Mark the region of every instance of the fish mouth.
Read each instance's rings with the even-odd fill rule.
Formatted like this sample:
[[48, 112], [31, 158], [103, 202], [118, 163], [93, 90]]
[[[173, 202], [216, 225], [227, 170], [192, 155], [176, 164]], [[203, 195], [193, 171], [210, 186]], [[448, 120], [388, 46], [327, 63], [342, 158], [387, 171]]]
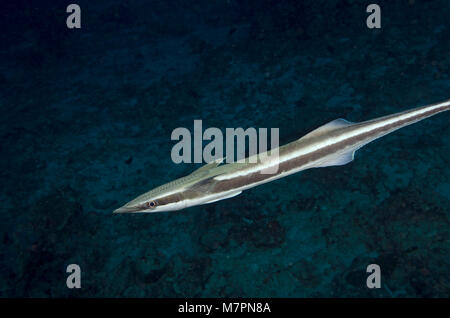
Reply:
[[131, 207], [123, 206], [113, 211], [113, 214], [124, 213], [132, 213], [139, 212], [141, 209], [138, 207]]

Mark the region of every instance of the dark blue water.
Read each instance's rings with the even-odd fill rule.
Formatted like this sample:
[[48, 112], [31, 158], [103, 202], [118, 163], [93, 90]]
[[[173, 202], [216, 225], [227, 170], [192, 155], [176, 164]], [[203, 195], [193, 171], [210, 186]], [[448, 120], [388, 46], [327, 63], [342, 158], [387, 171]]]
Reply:
[[[366, 28], [368, 1], [283, 1], [275, 0], [241, 1], [97, 1], [80, 1], [82, 29], [66, 28], [66, 6], [73, 1], [20, 1], [2, 4], [0, 64], [1, 150], [0, 297], [211, 297], [215, 296], [318, 297], [450, 297], [450, 230], [450, 116], [444, 113], [389, 135], [358, 151], [355, 161], [345, 166], [310, 170], [244, 192], [235, 198], [176, 212], [141, 215], [112, 215], [112, 211], [143, 192], [191, 172], [199, 165], [173, 163], [170, 159], [172, 130], [178, 127], [193, 129], [193, 119], [202, 119], [204, 127], [280, 127], [280, 144], [293, 141], [318, 126], [340, 117], [353, 121], [365, 120], [450, 98], [450, 7], [448, 1], [376, 1], [382, 8], [381, 30]], [[381, 266], [382, 288], [371, 290], [366, 287], [366, 266], [373, 263]], [[77, 263], [81, 268], [81, 290], [66, 288], [66, 266]]]

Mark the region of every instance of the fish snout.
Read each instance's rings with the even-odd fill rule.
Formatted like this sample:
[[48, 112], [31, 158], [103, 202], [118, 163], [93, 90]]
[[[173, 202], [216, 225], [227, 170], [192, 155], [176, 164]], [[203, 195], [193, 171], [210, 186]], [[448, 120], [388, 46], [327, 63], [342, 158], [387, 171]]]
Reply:
[[132, 213], [137, 212], [141, 209], [137, 207], [133, 207], [127, 206], [125, 205], [113, 211], [113, 214], [124, 213]]

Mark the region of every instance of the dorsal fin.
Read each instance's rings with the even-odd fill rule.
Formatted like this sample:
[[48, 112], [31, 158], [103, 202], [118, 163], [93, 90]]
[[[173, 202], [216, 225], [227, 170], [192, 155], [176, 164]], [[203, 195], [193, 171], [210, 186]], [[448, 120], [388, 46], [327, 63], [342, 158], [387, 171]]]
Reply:
[[341, 128], [350, 126], [355, 123], [353, 123], [341, 118], [334, 120], [312, 131], [306, 135], [299, 139], [304, 139], [319, 136], [331, 131]]
[[205, 172], [220, 165], [223, 162], [224, 158], [220, 158], [210, 162], [194, 171], [190, 174], [196, 174], [201, 172]]

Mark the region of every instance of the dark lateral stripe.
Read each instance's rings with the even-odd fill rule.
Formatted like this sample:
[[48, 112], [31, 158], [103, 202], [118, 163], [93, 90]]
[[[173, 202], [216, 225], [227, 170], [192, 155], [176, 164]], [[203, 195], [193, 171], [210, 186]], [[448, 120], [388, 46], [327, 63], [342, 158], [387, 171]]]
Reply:
[[180, 193], [175, 193], [157, 199], [156, 201], [158, 206], [163, 206], [172, 203], [178, 202], [182, 200], [184, 200], [183, 199]]
[[204, 185], [200, 187], [195, 186], [182, 192], [183, 193], [176, 193], [161, 197], [155, 200], [157, 202], [158, 206], [163, 206], [168, 204], [173, 203], [179, 202], [185, 200], [190, 200], [195, 199], [204, 195], [210, 187], [205, 184], [206, 185]]
[[[450, 109], [450, 104], [441, 108], [431, 109], [428, 111], [406, 119], [397, 121], [397, 122], [374, 129], [367, 132], [347, 139], [332, 145], [321, 148], [302, 156], [297, 157], [279, 164], [277, 175], [281, 174], [320, 160], [328, 156], [353, 147], [366, 144], [378, 138], [395, 130], [416, 122], [436, 114]], [[262, 174], [258, 171], [248, 175], [240, 176], [231, 179], [215, 180], [215, 184], [212, 185], [212, 192], [217, 193], [234, 190], [275, 177], [273, 174]], [[377, 120], [369, 122], [357, 124], [341, 131], [345, 133], [358, 127], [359, 128], [373, 124]], [[398, 114], [398, 116], [402, 116], [407, 115], [410, 111]], [[395, 115], [391, 117], [380, 119], [382, 121], [394, 118]], [[421, 108], [411, 110], [411, 112], [417, 111]], [[280, 153], [280, 156], [284, 155]]]

